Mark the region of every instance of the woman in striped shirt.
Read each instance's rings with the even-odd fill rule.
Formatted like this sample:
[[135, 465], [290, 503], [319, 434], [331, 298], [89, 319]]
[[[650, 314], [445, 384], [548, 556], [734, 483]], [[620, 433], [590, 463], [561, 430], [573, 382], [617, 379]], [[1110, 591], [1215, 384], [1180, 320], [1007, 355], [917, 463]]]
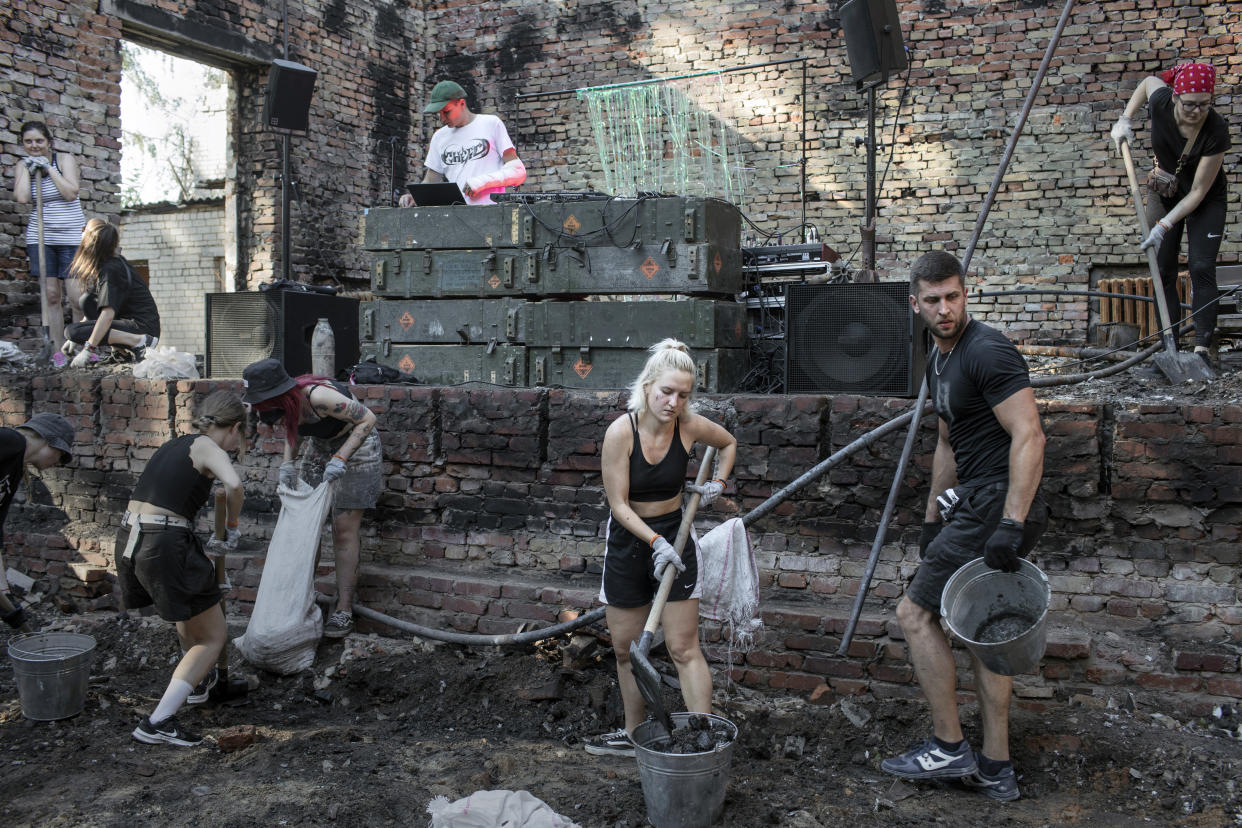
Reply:
[[[76, 159], [68, 153], [52, 153], [51, 148], [51, 135], [46, 125], [40, 122], [27, 122], [21, 126], [22, 145], [27, 155], [15, 165], [13, 196], [21, 204], [36, 203], [34, 173], [39, 170], [43, 205], [43, 238], [47, 270], [44, 287], [50, 309], [49, 332], [53, 342], [58, 344], [64, 340], [64, 322], [62, 299], [65, 294], [62, 284], [66, 285], [73, 319], [81, 318], [79, 290], [74, 280], [69, 278], [69, 268], [82, 236], [85, 220], [78, 196], [80, 183], [79, 169]], [[39, 277], [39, 215], [33, 210], [26, 234], [26, 243], [32, 275]], [[58, 354], [61, 364], [65, 358]]]

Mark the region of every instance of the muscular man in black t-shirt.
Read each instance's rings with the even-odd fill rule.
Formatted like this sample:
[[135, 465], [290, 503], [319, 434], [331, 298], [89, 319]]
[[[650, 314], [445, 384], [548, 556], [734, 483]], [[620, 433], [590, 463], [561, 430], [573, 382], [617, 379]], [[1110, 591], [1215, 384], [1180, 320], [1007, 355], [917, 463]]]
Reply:
[[[982, 750], [975, 754], [964, 738], [956, 703], [956, 668], [949, 644], [940, 622], [941, 597], [947, 580], [966, 562], [982, 555], [989, 567], [1013, 572], [1019, 567], [1018, 558], [1030, 550], [1046, 525], [1046, 510], [1037, 493], [1043, 465], [1044, 437], [1024, 360], [1003, 334], [969, 317], [966, 311], [966, 291], [959, 261], [948, 253], [938, 251], [922, 256], [911, 269], [911, 305], [923, 318], [937, 345], [927, 363], [927, 378], [939, 420], [939, 436], [933, 460], [931, 485], [920, 542], [921, 563], [896, 611], [921, 688], [930, 705], [934, 734], [915, 749], [882, 762], [884, 771], [906, 779], [959, 778], [997, 800], [1013, 800], [1020, 795], [1008, 751], [1008, 710], [1013, 678], [995, 674], [972, 656], [984, 734]], [[942, 524], [938, 497], [952, 487], [960, 499]]]

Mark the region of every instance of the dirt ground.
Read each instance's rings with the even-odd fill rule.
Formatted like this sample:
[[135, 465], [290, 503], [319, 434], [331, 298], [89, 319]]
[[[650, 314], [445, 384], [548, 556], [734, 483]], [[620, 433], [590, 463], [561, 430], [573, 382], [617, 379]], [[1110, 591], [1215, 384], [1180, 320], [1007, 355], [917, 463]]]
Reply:
[[[12, 668], [6, 660], [0, 678], [0, 824], [71, 826], [428, 825], [426, 806], [436, 794], [455, 799], [485, 789], [527, 790], [582, 826], [646, 825], [644, 802], [635, 759], [591, 757], [581, 749], [581, 739], [618, 724], [620, 710], [612, 660], [601, 651], [576, 669], [564, 666], [559, 640], [512, 648], [470, 649], [362, 634], [321, 644], [314, 667], [296, 676], [254, 675], [259, 685], [237, 706], [209, 704], [183, 709], [178, 720], [209, 737], [200, 747], [146, 746], [129, 738], [139, 718], [154, 708], [178, 649], [171, 627], [157, 618], [101, 612], [51, 619], [51, 628], [90, 633], [98, 643], [83, 713], [59, 722], [33, 722], [22, 717]], [[1084, 697], [1039, 712], [1015, 708], [1012, 741], [1023, 798], [1001, 805], [956, 784], [906, 785], [878, 771], [881, 758], [903, 750], [930, 730], [924, 706], [917, 702], [836, 697], [814, 706], [801, 698], [719, 686], [715, 706], [740, 728], [721, 825], [738, 826], [980, 825], [1021, 826], [1242, 826], [1242, 743], [1236, 711], [1224, 710], [1220, 720], [1181, 721], [1176, 712]], [[257, 742], [225, 753], [214, 740], [237, 724], [255, 727]], [[233, 675], [250, 672], [234, 655]], [[232, 619], [232, 633], [241, 633], [244, 619]], [[977, 726], [968, 725], [968, 736], [977, 742]]]

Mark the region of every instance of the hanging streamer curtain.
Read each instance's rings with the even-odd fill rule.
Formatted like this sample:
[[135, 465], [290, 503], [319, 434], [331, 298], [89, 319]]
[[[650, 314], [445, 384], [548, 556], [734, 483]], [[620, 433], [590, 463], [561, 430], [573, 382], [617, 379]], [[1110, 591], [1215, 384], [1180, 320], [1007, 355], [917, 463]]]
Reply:
[[646, 192], [719, 197], [740, 205], [746, 188], [747, 170], [742, 163], [741, 144], [736, 127], [721, 114], [725, 107], [725, 87], [720, 72], [691, 83], [672, 82], [598, 87], [576, 92], [587, 110], [608, 193], [629, 197]]

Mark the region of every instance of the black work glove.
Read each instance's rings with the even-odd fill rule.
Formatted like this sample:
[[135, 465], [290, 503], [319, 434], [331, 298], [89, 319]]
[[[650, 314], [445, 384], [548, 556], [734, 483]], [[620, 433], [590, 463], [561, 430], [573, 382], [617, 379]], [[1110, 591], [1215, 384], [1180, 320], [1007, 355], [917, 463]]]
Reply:
[[921, 558], [925, 557], [927, 550], [938, 535], [943, 527], [943, 522], [927, 522], [923, 522], [919, 540], [919, 550]]
[[2, 620], [9, 626], [14, 629], [20, 628], [27, 621], [24, 609], [17, 598], [10, 592], [6, 594], [14, 609], [0, 616], [0, 620]]
[[1001, 520], [995, 530], [986, 542], [984, 550], [984, 562], [991, 568], [1007, 572], [1016, 572], [1019, 568], [1019, 550], [1022, 544], [1024, 535], [1022, 522], [1006, 518]]

